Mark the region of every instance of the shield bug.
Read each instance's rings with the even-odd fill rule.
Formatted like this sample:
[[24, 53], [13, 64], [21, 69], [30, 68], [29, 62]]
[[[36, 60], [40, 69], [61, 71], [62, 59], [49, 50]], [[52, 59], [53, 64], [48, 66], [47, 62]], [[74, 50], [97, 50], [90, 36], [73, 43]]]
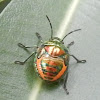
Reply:
[[[43, 42], [42, 38], [39, 33], [36, 33], [37, 39], [38, 37], [38, 42], [36, 48], [36, 50], [24, 61], [23, 62], [19, 61], [15, 61], [15, 64], [19, 64], [21, 65], [25, 64], [26, 61], [31, 57], [33, 56], [31, 55], [35, 55], [34, 62], [33, 61], [34, 65], [34, 66], [37, 72], [42, 79], [49, 82], [54, 82], [62, 78], [62, 76], [64, 80], [63, 83], [63, 87], [67, 94], [69, 94], [69, 92], [68, 92], [66, 87], [68, 75], [69, 59], [70, 55], [71, 56], [78, 62], [76, 63], [84, 63], [87, 61], [85, 60], [81, 60], [77, 59], [74, 55], [71, 55], [68, 51], [70, 46], [74, 44], [74, 42], [69, 43], [67, 46], [67, 48], [64, 44], [63, 40], [70, 34], [76, 31], [78, 31], [82, 29], [78, 29], [70, 32], [66, 35], [65, 36], [63, 39], [61, 39], [57, 37], [53, 37], [53, 32], [52, 25], [50, 21], [50, 20], [46, 14], [46, 16], [49, 22], [51, 29], [51, 37], [48, 41], [44, 42]], [[18, 46], [27, 50], [28, 48], [32, 48], [33, 47], [28, 47], [23, 45], [22, 43], [18, 43]]]

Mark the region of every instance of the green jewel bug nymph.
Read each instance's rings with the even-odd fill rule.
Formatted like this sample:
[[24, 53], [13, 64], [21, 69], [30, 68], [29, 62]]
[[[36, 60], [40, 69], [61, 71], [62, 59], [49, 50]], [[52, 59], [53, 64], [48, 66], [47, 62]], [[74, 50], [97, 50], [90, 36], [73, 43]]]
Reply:
[[[35, 51], [24, 61], [23, 62], [19, 61], [15, 61], [15, 65], [16, 64], [24, 65], [28, 59], [34, 55], [35, 55], [35, 57], [33, 61], [34, 65], [34, 67], [36, 70], [39, 76], [44, 80], [50, 82], [54, 82], [61, 79], [63, 76], [64, 81], [63, 82], [63, 87], [66, 92], [66, 94], [70, 94], [69, 93], [67, 90], [66, 85], [68, 76], [69, 60], [70, 56], [74, 58], [77, 62], [78, 63], [84, 63], [87, 61], [85, 60], [80, 60], [78, 59], [73, 55], [69, 53], [69, 47], [75, 43], [73, 42], [69, 43], [67, 46], [67, 48], [64, 44], [63, 40], [70, 34], [76, 31], [78, 31], [82, 29], [78, 29], [70, 32], [61, 39], [57, 37], [53, 37], [53, 32], [52, 25], [50, 21], [50, 20], [46, 14], [46, 16], [49, 22], [51, 29], [51, 38], [47, 41], [44, 42], [42, 38], [39, 33], [36, 33], [37, 39], [38, 37], [38, 42], [36, 48], [35, 46]], [[34, 48], [32, 47], [25, 46], [21, 43], [18, 43], [18, 46], [24, 49], [28, 50], [28, 48]]]

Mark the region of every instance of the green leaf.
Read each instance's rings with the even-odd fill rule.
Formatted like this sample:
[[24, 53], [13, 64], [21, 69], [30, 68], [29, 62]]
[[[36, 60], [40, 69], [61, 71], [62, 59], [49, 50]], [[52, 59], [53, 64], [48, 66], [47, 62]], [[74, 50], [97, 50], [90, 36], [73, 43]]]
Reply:
[[[95, 81], [95, 76], [98, 80], [100, 75], [97, 66], [95, 70], [95, 63], [92, 63], [93, 62], [93, 58], [96, 58], [97, 54], [100, 54], [99, 49], [100, 49], [99, 42], [99, 36], [100, 36], [99, 32], [100, 20], [99, 15], [100, 17], [100, 13], [99, 8], [100, 10], [99, 1], [97, 0], [93, 1], [89, 0], [85, 1], [86, 0], [12, 0], [5, 8], [1, 13], [0, 16], [0, 100], [63, 100], [84, 100], [85, 97], [88, 100], [92, 99], [95, 96], [99, 98], [99, 92], [97, 91], [97, 87], [99, 91], [100, 89], [97, 81]], [[16, 60], [23, 61], [35, 50], [30, 48], [29, 52], [28, 52], [17, 46], [18, 43], [22, 43], [27, 46], [33, 46], [37, 44], [38, 40], [35, 34], [37, 32], [42, 36], [43, 40], [44, 41], [45, 41], [49, 40], [51, 33], [50, 27], [47, 18], [46, 20], [46, 15], [48, 15], [53, 26], [54, 36], [61, 38], [65, 35], [66, 35], [68, 31], [73, 31], [71, 30], [82, 28], [82, 32], [77, 32], [69, 36], [69, 38], [65, 39], [65, 45], [74, 40], [78, 44], [74, 46], [73, 45], [71, 53], [77, 54], [79, 58], [86, 58], [89, 62], [89, 58], [91, 63], [76, 65], [75, 63], [70, 64], [71, 67], [69, 69], [70, 74], [69, 75], [67, 87], [70, 94], [68, 97], [63, 89], [61, 82], [60, 84], [56, 83], [52, 85], [49, 84], [42, 81], [36, 74], [34, 70], [33, 63], [34, 56], [24, 65], [13, 64]], [[98, 62], [100, 61], [100, 57], [98, 57], [97, 61]], [[93, 81], [95, 83], [95, 87], [93, 83]], [[75, 62], [71, 59], [72, 61], [70, 62]], [[87, 55], [87, 51], [89, 51], [88, 53]], [[97, 46], [94, 45], [97, 44]], [[100, 64], [97, 65], [100, 66]], [[73, 68], [76, 67], [76, 69]], [[97, 49], [98, 51], [95, 50]]]
[[0, 0], [0, 2], [1, 2], [5, 0]]
[[4, 8], [8, 5], [11, 0], [0, 0], [0, 14], [2, 12]]

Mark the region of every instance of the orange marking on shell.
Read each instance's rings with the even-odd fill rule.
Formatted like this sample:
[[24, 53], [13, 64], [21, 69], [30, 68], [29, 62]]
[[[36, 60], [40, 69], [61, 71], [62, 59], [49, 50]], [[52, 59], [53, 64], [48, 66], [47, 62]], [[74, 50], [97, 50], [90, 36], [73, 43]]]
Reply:
[[41, 66], [40, 61], [41, 63], [41, 59], [44, 57], [41, 57], [41, 58], [37, 60], [37, 66], [38, 72], [43, 79], [45, 80], [43, 72]]
[[61, 77], [67, 69], [67, 65], [66, 67], [63, 61], [63, 67], [61, 71], [53, 78], [54, 79], [50, 81], [55, 81]]
[[60, 72], [51, 80], [49, 81], [55, 81], [61, 77], [67, 69], [67, 65], [66, 67], [65, 64], [63, 60], [59, 60], [58, 58], [58, 60], [56, 59], [58, 64], [62, 64], [63, 66]]
[[46, 66], [48, 67], [46, 67], [47, 71], [56, 72], [58, 70], [56, 68], [50, 67]]
[[44, 78], [47, 77], [47, 75], [44, 74], [42, 70], [41, 64], [41, 60], [44, 58], [42, 57], [39, 59], [38, 59], [36, 63], [37, 63], [37, 66], [38, 72], [40, 75], [44, 80], [48, 80], [50, 78], [53, 78], [53, 76], [48, 76], [48, 78], [48, 79]]
[[59, 56], [65, 53], [65, 51], [56, 46], [46, 46], [45, 48], [48, 53], [52, 56]]
[[[55, 66], [59, 66], [60, 62], [57, 62], [53, 60], [53, 61], [49, 59], [44, 59], [46, 60], [42, 60], [49, 65]], [[56, 59], [58, 59], [57, 57]]]
[[49, 76], [53, 76], [55, 74], [48, 72], [46, 72], [46, 75]]
[[[44, 73], [43, 73], [41, 65], [41, 60], [45, 58], [43, 57], [41, 57], [41, 58], [37, 60], [37, 66], [38, 72], [43, 79], [46, 80], [51, 81], [55, 81], [61, 77], [67, 69], [67, 65], [66, 67], [63, 60], [59, 60], [58, 62], [62, 63], [63, 67], [59, 73], [55, 76], [51, 76], [49, 72], [46, 76]], [[52, 58], [53, 60], [55, 59], [53, 58]], [[48, 68], [48, 67], [47, 66], [47, 68]], [[46, 79], [46, 77], [47, 77], [47, 78]], [[50, 80], [50, 78], [51, 78], [51, 79]], [[53, 78], [53, 79], [52, 80], [52, 78]]]

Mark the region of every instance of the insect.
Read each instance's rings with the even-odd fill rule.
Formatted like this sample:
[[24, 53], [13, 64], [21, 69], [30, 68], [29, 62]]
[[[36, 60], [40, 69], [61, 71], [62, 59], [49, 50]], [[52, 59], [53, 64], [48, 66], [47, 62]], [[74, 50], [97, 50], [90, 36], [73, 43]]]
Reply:
[[[38, 39], [37, 46], [35, 47], [35, 51], [25, 60], [23, 62], [19, 61], [15, 61], [15, 65], [16, 64], [24, 65], [28, 59], [34, 55], [35, 55], [34, 62], [33, 61], [34, 65], [34, 66], [37, 72], [42, 79], [49, 82], [54, 82], [61, 79], [62, 78], [64, 79], [63, 83], [63, 87], [67, 94], [69, 94], [68, 90], [67, 92], [67, 87], [66, 87], [68, 75], [69, 59], [71, 55], [77, 62], [78, 63], [84, 63], [87, 61], [85, 60], [80, 60], [78, 59], [73, 55], [68, 52], [70, 46], [74, 44], [74, 42], [69, 43], [67, 46], [67, 48], [64, 44], [63, 40], [70, 34], [76, 31], [78, 31], [82, 29], [78, 29], [70, 32], [66, 35], [65, 35], [63, 39], [61, 39], [57, 37], [53, 37], [53, 30], [52, 25], [50, 21], [50, 20], [46, 14], [46, 16], [49, 22], [51, 29], [51, 37], [48, 41], [44, 42], [43, 41], [43, 40], [39, 33], [36, 33], [36, 35]], [[32, 48], [33, 47], [28, 47], [22, 44], [23, 43], [18, 43], [18, 46], [24, 49], [28, 50], [28, 48]]]

